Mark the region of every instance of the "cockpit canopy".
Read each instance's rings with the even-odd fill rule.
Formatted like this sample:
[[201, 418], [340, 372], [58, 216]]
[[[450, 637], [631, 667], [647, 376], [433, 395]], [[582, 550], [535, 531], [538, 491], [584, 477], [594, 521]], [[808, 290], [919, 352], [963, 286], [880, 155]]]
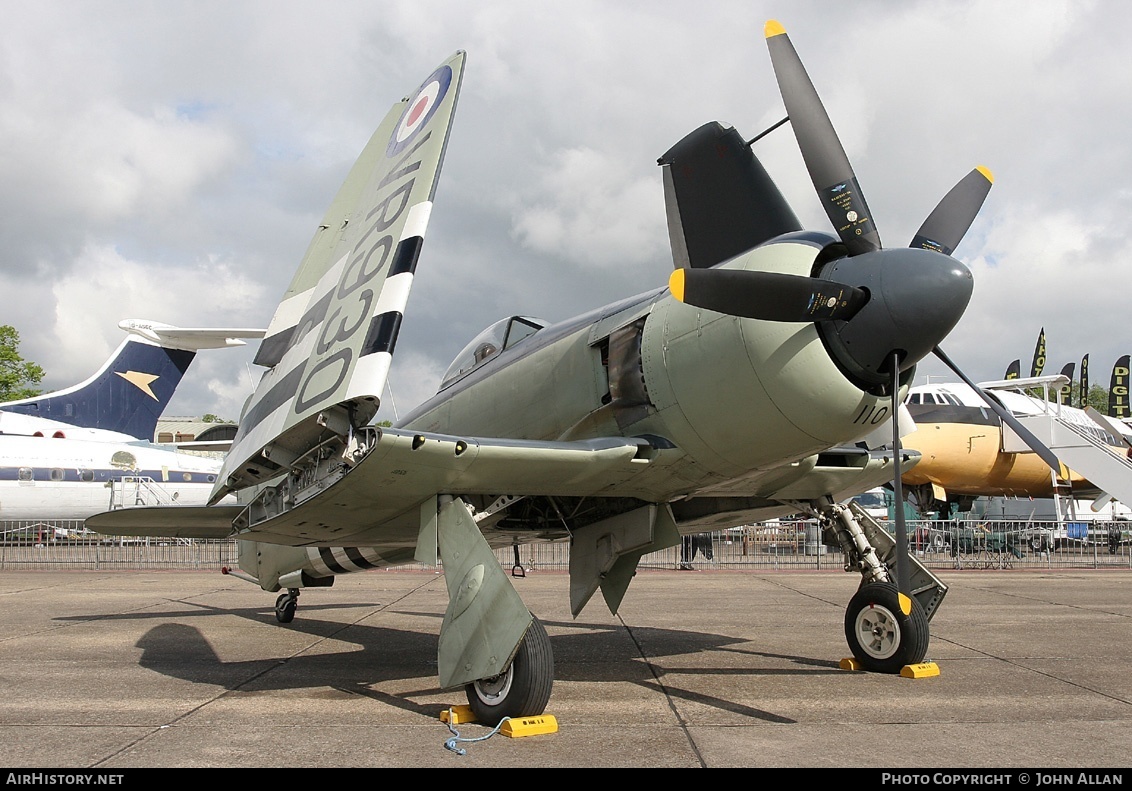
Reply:
[[441, 390], [483, 364], [502, 350], [508, 349], [542, 329], [546, 326], [546, 322], [539, 319], [525, 316], [513, 316], [496, 322], [477, 335], [456, 357], [445, 373], [440, 386]]

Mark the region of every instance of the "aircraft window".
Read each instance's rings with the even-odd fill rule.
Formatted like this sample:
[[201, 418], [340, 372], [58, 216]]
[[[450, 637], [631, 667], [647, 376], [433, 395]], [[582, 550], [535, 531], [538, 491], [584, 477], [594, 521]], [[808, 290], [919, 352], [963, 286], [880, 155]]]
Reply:
[[85, 482], [89, 482], [94, 480], [94, 475], [93, 471], [89, 470], [80, 470], [80, 480]]
[[54, 468], [50, 470], [49, 476], [51, 481], [60, 481], [64, 480], [64, 472], [62, 469]]
[[945, 397], [950, 404], [954, 406], [961, 406], [961, 404], [956, 396], [949, 394], [945, 395]]
[[18, 481], [33, 481], [34, 477], [32, 468], [26, 467], [20, 467], [18, 473]]
[[921, 394], [917, 393], [914, 393], [909, 396], [908, 403], [911, 404], [921, 404]]
[[509, 349], [519, 342], [534, 334], [545, 326], [545, 322], [523, 317], [513, 317], [510, 321], [504, 343], [504, 349]]
[[444, 375], [441, 385], [442, 389], [469, 372], [477, 368], [501, 350], [510, 348], [545, 327], [545, 322], [530, 317], [513, 316], [494, 323], [479, 334], [459, 353]]

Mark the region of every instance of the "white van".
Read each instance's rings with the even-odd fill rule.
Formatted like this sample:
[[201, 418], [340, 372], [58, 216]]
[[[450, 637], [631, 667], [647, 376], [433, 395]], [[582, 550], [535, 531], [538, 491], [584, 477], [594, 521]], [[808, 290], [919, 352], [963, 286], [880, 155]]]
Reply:
[[890, 518], [892, 495], [888, 490], [882, 487], [877, 487], [854, 497], [850, 499], [855, 502], [873, 518], [878, 521], [884, 521]]

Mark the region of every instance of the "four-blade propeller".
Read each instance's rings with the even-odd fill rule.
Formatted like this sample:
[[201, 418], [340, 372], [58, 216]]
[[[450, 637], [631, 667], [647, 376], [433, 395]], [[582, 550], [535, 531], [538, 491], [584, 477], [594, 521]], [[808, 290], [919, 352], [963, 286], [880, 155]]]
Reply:
[[976, 217], [992, 181], [986, 168], [977, 168], [950, 191], [928, 217], [909, 247], [884, 249], [860, 185], [816, 90], [782, 26], [773, 20], [765, 25], [768, 47], [788, 115], [812, 183], [837, 234], [840, 246], [823, 254], [821, 270], [802, 275], [715, 267], [674, 274], [670, 283], [675, 297], [695, 306], [737, 316], [777, 321], [810, 321], [818, 323], [820, 333], [843, 370], [864, 389], [888, 390], [894, 367], [904, 373], [929, 354], [959, 320], [970, 298], [973, 283], [969, 270], [950, 255]]
[[938, 346], [966, 310], [973, 285], [970, 271], [951, 255], [973, 222], [994, 181], [987, 168], [975, 167], [946, 194], [920, 227], [907, 248], [883, 249], [876, 225], [852, 167], [822, 103], [782, 25], [772, 19], [764, 29], [779, 88], [809, 176], [843, 249], [823, 256], [824, 264], [810, 276], [719, 267], [674, 270], [669, 283], [673, 297], [690, 305], [739, 317], [784, 322], [814, 322], [841, 369], [864, 389], [889, 394], [894, 418], [893, 443], [896, 503], [897, 586], [909, 594], [909, 560], [900, 484], [901, 452], [898, 422], [900, 375], [932, 352], [968, 384], [1056, 471], [1065, 472], [1058, 459], [1004, 408], [971, 382]]

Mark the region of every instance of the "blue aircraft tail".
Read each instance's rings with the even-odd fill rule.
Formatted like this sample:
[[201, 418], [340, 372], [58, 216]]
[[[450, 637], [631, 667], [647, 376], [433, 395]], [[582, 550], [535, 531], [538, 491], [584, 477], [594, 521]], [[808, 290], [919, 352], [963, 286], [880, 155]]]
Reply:
[[135, 320], [125, 320], [119, 325], [130, 333], [96, 374], [75, 386], [34, 397], [0, 404], [0, 410], [65, 423], [77, 427], [112, 431], [141, 439], [152, 440], [158, 421], [172, 398], [182, 378], [199, 349], [243, 345], [242, 337], [262, 337], [263, 330], [241, 329], [186, 329]]

